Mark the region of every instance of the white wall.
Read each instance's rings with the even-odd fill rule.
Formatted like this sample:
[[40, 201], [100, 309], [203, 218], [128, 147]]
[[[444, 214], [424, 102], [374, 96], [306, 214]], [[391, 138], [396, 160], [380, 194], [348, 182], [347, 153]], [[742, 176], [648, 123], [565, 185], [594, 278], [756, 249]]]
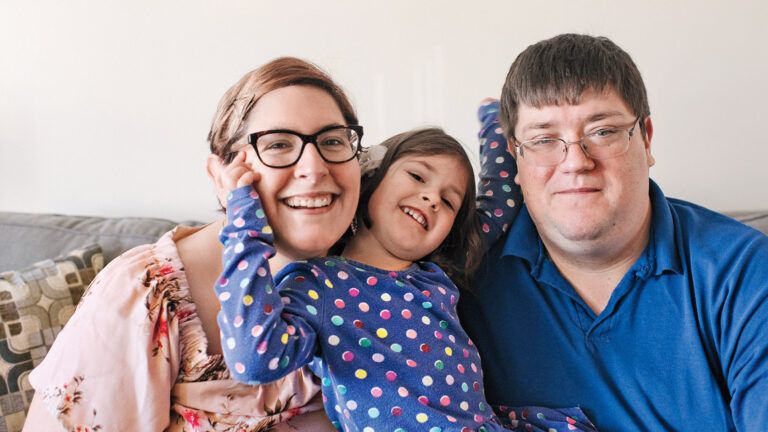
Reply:
[[654, 150], [657, 162], [651, 173], [669, 195], [688, 199], [719, 210], [767, 208], [768, 101], [768, 7], [764, 1], [589, 1], [567, 0], [533, 2], [365, 1], [57, 1], [0, 1], [0, 211], [51, 212], [94, 215], [210, 219], [216, 206], [204, 169], [206, 131], [220, 95], [245, 72], [278, 55], [295, 55], [310, 59], [327, 69], [350, 92], [366, 130], [365, 142], [374, 143], [399, 131], [426, 124], [438, 124], [474, 148], [475, 104], [484, 96], [498, 94], [510, 63], [525, 46], [562, 32], [583, 32], [609, 36], [632, 55], [646, 79], [655, 127]]

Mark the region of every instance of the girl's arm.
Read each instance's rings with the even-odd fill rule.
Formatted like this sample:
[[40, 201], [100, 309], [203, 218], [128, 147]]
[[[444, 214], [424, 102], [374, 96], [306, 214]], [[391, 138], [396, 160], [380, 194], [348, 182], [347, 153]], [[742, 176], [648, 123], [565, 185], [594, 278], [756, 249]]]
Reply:
[[477, 196], [477, 210], [480, 218], [484, 241], [485, 250], [490, 249], [502, 236], [508, 229], [519, 211], [519, 207], [522, 203], [522, 194], [519, 186], [513, 182], [517, 172], [517, 168], [515, 160], [507, 149], [507, 141], [503, 134], [498, 120], [499, 104], [497, 99], [483, 102], [478, 110], [478, 118], [482, 124], [478, 136], [480, 145], [479, 152], [481, 165]]
[[233, 190], [228, 197], [227, 224], [221, 231], [220, 240], [224, 245], [223, 272], [214, 288], [222, 307], [217, 319], [221, 330], [224, 358], [235, 379], [252, 384], [273, 381], [310, 362], [316, 353], [317, 333], [320, 325], [323, 309], [316, 277], [310, 268], [293, 266], [294, 271], [284, 277], [278, 289], [271, 273], [268, 260], [275, 254], [272, 232], [256, 192], [250, 185]]

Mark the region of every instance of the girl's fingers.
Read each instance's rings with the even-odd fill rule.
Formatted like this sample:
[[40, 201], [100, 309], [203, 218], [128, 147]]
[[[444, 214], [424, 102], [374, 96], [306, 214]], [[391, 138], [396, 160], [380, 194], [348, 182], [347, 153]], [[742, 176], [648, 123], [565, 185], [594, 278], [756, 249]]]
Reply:
[[249, 170], [245, 172], [237, 179], [237, 188], [244, 186], [253, 184], [254, 182], [255, 177], [253, 172]]

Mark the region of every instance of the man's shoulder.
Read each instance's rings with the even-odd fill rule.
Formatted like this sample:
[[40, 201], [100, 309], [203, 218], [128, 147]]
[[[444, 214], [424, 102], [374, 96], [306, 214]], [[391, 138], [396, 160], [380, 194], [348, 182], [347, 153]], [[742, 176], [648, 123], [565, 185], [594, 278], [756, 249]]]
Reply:
[[737, 286], [748, 285], [758, 289], [765, 286], [764, 281], [768, 274], [768, 238], [765, 234], [734, 219], [696, 204], [677, 199], [668, 199], [672, 217], [675, 252], [683, 266], [688, 268], [689, 275], [699, 281], [701, 286], [716, 285], [710, 288], [722, 289], [732, 285]]

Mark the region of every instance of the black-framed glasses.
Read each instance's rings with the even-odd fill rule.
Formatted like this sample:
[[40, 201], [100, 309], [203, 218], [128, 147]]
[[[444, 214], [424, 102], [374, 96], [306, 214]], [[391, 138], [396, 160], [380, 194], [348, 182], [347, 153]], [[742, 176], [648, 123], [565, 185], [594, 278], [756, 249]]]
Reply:
[[587, 156], [593, 159], [606, 159], [619, 156], [626, 153], [638, 122], [643, 116], [637, 116], [629, 129], [621, 128], [601, 128], [594, 132], [583, 135], [579, 141], [568, 142], [560, 138], [544, 138], [515, 142], [514, 145], [520, 156], [535, 165], [545, 167], [558, 165], [566, 159], [569, 145], [578, 144]]
[[334, 164], [347, 162], [355, 158], [361, 152], [361, 139], [363, 135], [363, 127], [359, 125], [352, 125], [346, 126], [337, 125], [324, 128], [314, 134], [306, 135], [287, 129], [268, 130], [249, 134], [247, 141], [255, 150], [258, 158], [265, 165], [272, 168], [284, 168], [296, 164], [301, 157], [307, 144], [314, 144], [323, 160]]

